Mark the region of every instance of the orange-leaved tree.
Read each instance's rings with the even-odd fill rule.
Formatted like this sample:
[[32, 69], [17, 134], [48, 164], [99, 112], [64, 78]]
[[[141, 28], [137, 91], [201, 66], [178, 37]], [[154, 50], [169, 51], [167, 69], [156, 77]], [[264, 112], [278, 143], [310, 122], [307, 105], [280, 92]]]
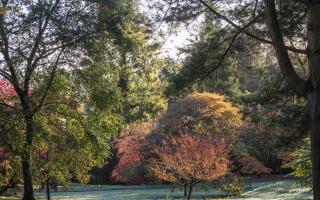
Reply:
[[161, 144], [154, 147], [153, 152], [156, 156], [156, 158], [150, 160], [149, 173], [155, 178], [174, 184], [187, 187], [188, 191], [187, 199], [190, 199], [192, 191], [195, 185], [200, 183], [205, 184], [215, 180], [226, 174], [228, 172], [229, 164], [228, 156], [229, 150], [223, 141], [217, 142], [212, 141], [208, 136], [196, 136], [184, 133], [177, 136], [167, 136], [166, 140], [163, 140]]
[[235, 107], [221, 95], [213, 93], [194, 93], [185, 97], [170, 104], [166, 113], [161, 118], [159, 121], [160, 128], [165, 132], [175, 134], [180, 132], [207, 135], [221, 136], [226, 139], [227, 138], [234, 137], [238, 134], [238, 129], [242, 123], [241, 115], [239, 109]]

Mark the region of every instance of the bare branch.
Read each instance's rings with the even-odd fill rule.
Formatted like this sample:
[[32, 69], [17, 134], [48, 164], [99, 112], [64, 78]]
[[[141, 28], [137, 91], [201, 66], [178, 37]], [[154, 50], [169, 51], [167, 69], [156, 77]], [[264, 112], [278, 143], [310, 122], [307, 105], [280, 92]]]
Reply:
[[0, 70], [0, 75], [4, 77], [6, 79], [11, 83], [12, 83], [12, 79], [11, 75], [6, 72], [2, 70]]

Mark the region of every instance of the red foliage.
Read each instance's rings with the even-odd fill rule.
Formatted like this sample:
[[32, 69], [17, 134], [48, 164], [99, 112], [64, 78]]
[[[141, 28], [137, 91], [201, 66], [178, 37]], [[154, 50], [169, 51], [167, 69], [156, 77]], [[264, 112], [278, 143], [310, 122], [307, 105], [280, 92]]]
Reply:
[[212, 181], [222, 176], [227, 173], [230, 163], [228, 159], [227, 160], [229, 151], [224, 142], [214, 142], [206, 136], [192, 136], [188, 134], [182, 134], [178, 137], [170, 136], [159, 145], [155, 147], [154, 152], [158, 158], [151, 160], [150, 171], [152, 175], [161, 180], [180, 185], [185, 185], [191, 188], [198, 183], [204, 183]]
[[8, 97], [12, 97], [16, 95], [16, 93], [14, 89], [11, 84], [7, 81], [3, 79], [1, 80], [0, 81], [0, 99], [2, 99]]
[[0, 79], [0, 102], [5, 103], [9, 105], [13, 104], [12, 99], [12, 97], [16, 96], [16, 93], [12, 85], [7, 81], [3, 79]]
[[144, 175], [143, 162], [144, 160], [140, 150], [141, 150], [141, 146], [146, 136], [138, 136], [134, 135], [132, 136], [125, 136], [116, 140], [113, 145], [114, 150], [115, 149], [118, 162], [114, 169], [112, 173], [111, 179], [115, 182], [120, 182], [128, 184], [139, 184], [146, 183], [147, 179]]
[[47, 160], [48, 158], [48, 150], [46, 149], [40, 149], [39, 152], [39, 158], [43, 160]]
[[[17, 94], [12, 84], [8, 81], [4, 79], [0, 79], [0, 100], [7, 100], [11, 101], [13, 99], [10, 99], [17, 96]], [[30, 96], [32, 91], [33, 90], [29, 88], [28, 95]], [[23, 83], [20, 84], [23, 85]]]

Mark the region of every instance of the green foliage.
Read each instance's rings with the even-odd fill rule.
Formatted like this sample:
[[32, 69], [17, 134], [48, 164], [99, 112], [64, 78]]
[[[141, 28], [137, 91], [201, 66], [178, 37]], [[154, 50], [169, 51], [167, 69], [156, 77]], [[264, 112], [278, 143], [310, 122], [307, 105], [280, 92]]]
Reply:
[[298, 178], [297, 181], [301, 186], [310, 187], [312, 187], [312, 169], [311, 156], [311, 152], [309, 148], [305, 147], [304, 147], [297, 150], [293, 153], [294, 158], [295, 159], [283, 165], [284, 168], [289, 168], [293, 169], [292, 175], [293, 175]]
[[211, 18], [206, 17], [206, 19], [200, 27], [199, 39], [192, 41], [191, 45], [188, 46], [181, 49], [181, 52], [187, 55], [182, 64], [182, 67], [179, 73], [173, 79], [167, 90], [167, 95], [176, 95], [176, 93], [187, 92], [214, 92], [224, 94], [231, 96], [237, 95], [239, 92], [239, 82], [236, 59], [228, 54], [225, 55], [224, 49], [229, 45], [223, 41], [230, 36], [229, 32], [219, 27], [219, 25], [213, 22]]
[[229, 195], [233, 196], [236, 195], [241, 195], [243, 192], [244, 182], [242, 177], [236, 174], [228, 173], [228, 174], [217, 181], [213, 183], [213, 186], [220, 189]]
[[[90, 105], [97, 105], [92, 102], [97, 100], [91, 98], [90, 92], [87, 99], [84, 99], [85, 95], [77, 97], [76, 95], [77, 91], [73, 91], [74, 83], [65, 75], [58, 75], [52, 85], [52, 89], [48, 97], [48, 105], [44, 108], [35, 116], [36, 130], [37, 134], [35, 138], [33, 151], [34, 155], [33, 159], [35, 180], [40, 184], [47, 180], [51, 180], [67, 186], [71, 179], [75, 179], [83, 183], [89, 182], [89, 177], [88, 172], [93, 167], [98, 167], [103, 165], [110, 154], [110, 148], [109, 143], [119, 132], [122, 125], [121, 117], [109, 109], [104, 109], [104, 107], [90, 107]], [[106, 108], [113, 106], [111, 101], [107, 101], [103, 103]], [[89, 107], [88, 110], [81, 108], [84, 102], [89, 102], [83, 107]], [[94, 87], [92, 92], [96, 92]], [[117, 100], [113, 103], [117, 104]]]
[[[158, 44], [149, 40], [150, 34], [150, 26], [146, 17], [137, 8], [136, 2], [132, 1], [119, 1], [115, 1], [108, 5], [112, 7], [112, 12], [102, 9], [100, 13], [100, 21], [112, 30], [102, 38], [94, 42], [89, 54], [89, 58], [82, 63], [85, 68], [85, 73], [81, 72], [80, 76], [92, 75], [87, 84], [91, 88], [97, 87], [94, 94], [90, 96], [96, 100], [96, 103], [110, 99], [109, 101], [120, 100], [119, 105], [112, 107], [121, 113], [126, 123], [135, 122], [141, 122], [156, 118], [166, 107], [166, 99], [163, 93], [164, 88], [160, 73], [164, 67], [164, 62], [158, 57]], [[113, 28], [114, 22], [110, 18], [115, 18], [119, 24]], [[102, 80], [100, 85], [96, 85], [97, 79]]]
[[5, 149], [0, 149], [0, 157], [1, 155], [0, 162], [0, 196], [1, 194], [1, 193], [7, 191], [2, 189], [12, 187], [17, 183], [21, 182], [22, 173], [20, 164], [21, 160], [19, 157], [9, 153], [5, 153]]

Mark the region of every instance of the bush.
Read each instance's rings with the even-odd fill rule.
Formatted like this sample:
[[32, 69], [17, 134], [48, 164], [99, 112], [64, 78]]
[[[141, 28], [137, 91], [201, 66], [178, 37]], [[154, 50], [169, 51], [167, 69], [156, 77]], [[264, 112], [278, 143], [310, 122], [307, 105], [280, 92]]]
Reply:
[[216, 182], [214, 185], [218, 188], [225, 192], [229, 196], [233, 196], [242, 194], [244, 185], [244, 182], [242, 177], [236, 174], [230, 173], [228, 174]]
[[284, 168], [289, 168], [293, 169], [292, 175], [298, 178], [296, 182], [302, 186], [311, 187], [312, 187], [312, 168], [311, 155], [311, 151], [310, 149], [305, 147], [306, 148], [301, 148], [297, 150], [293, 153], [294, 159], [283, 165]]

